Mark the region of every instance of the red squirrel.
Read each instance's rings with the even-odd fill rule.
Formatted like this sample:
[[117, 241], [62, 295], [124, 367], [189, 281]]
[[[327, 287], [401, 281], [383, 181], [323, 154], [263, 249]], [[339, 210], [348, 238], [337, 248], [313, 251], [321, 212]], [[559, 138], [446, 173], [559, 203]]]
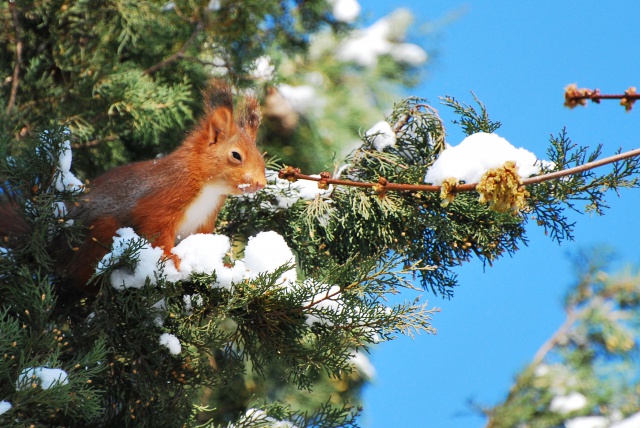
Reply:
[[86, 201], [69, 211], [69, 215], [90, 229], [77, 251], [68, 250], [69, 245], [61, 245], [57, 258], [63, 265], [63, 273], [77, 288], [93, 294], [98, 291], [93, 287], [87, 287], [87, 282], [94, 272], [95, 265], [108, 251], [116, 231], [123, 227], [132, 227], [138, 235], [145, 237], [155, 246], [163, 248], [164, 255], [179, 268], [180, 260], [171, 251], [175, 244], [187, 236], [197, 233], [209, 233], [213, 231], [218, 213], [228, 195], [254, 192], [265, 187], [266, 183], [264, 159], [254, 143], [261, 118], [257, 100], [252, 97], [245, 97], [239, 114], [234, 118], [232, 93], [229, 85], [221, 81], [215, 81], [204, 91], [205, 111], [201, 120], [175, 151], [163, 158], [134, 163], [115, 168], [93, 180]]

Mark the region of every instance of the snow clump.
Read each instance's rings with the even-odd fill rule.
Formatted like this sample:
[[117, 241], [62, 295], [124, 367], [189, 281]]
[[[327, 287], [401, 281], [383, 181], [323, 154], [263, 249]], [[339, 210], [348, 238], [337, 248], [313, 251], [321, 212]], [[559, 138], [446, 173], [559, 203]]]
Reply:
[[16, 390], [22, 390], [31, 388], [33, 382], [38, 381], [39, 386], [43, 389], [48, 389], [54, 386], [59, 386], [68, 384], [68, 375], [64, 370], [57, 368], [35, 367], [37, 368], [29, 367], [31, 368], [24, 369], [19, 376], [16, 385]]
[[564, 422], [564, 428], [607, 428], [609, 425], [609, 420], [602, 416], [586, 416], [582, 417], [578, 417], [568, 420]]
[[271, 58], [268, 56], [261, 56], [254, 61], [253, 68], [250, 74], [256, 80], [261, 82], [270, 81], [273, 79], [275, 71], [275, 66], [271, 62]]
[[365, 136], [371, 137], [373, 146], [381, 153], [385, 148], [390, 147], [394, 147], [396, 143], [396, 137], [395, 133], [388, 122], [384, 121], [379, 121], [365, 133]]
[[318, 96], [315, 88], [310, 85], [305, 85], [293, 86], [285, 84], [277, 86], [277, 90], [283, 98], [287, 101], [289, 105], [295, 112], [303, 114], [311, 110], [318, 105]]
[[551, 411], [556, 413], [565, 414], [582, 409], [587, 405], [587, 398], [582, 394], [578, 392], [573, 392], [565, 396], [557, 396], [553, 398], [551, 402], [549, 407]]
[[[245, 256], [244, 260], [248, 273], [248, 279], [256, 278], [258, 275], [272, 273], [281, 266], [295, 263], [295, 257], [282, 236], [273, 231], [259, 233], [254, 237], [250, 238], [245, 249]], [[297, 280], [297, 276], [295, 266], [281, 275], [277, 282], [288, 288], [294, 285]]]
[[458, 145], [446, 148], [426, 173], [424, 182], [436, 185], [441, 185], [445, 179], [453, 177], [460, 181], [468, 183], [475, 183], [479, 182], [483, 174], [491, 169], [502, 167], [506, 161], [514, 161], [518, 168], [518, 173], [521, 178], [526, 178], [540, 173], [543, 162], [538, 160], [534, 154], [523, 148], [515, 148], [505, 139], [493, 133], [478, 132], [467, 137]]
[[640, 427], [640, 412], [639, 412], [632, 415], [627, 418], [612, 425], [608, 428], [636, 428]]
[[129, 248], [135, 245], [142, 245], [138, 253], [138, 261], [133, 271], [123, 268], [114, 270], [110, 276], [110, 281], [113, 287], [117, 289], [132, 288], [140, 288], [144, 286], [147, 278], [150, 278], [151, 282], [155, 284], [156, 280], [155, 274], [158, 270], [158, 266], [163, 253], [162, 249], [158, 247], [152, 247], [150, 243], [136, 234], [131, 227], [118, 229], [111, 248], [111, 252], [106, 254], [97, 265], [96, 272], [101, 273], [111, 266], [119, 261]]
[[353, 23], [359, 15], [361, 11], [361, 6], [357, 0], [328, 0], [328, 3], [333, 6], [332, 13], [336, 20], [347, 23]]
[[[84, 186], [81, 181], [74, 176], [70, 171], [72, 160], [72, 153], [70, 140], [64, 140], [62, 147], [57, 163], [57, 171], [58, 173], [55, 182], [55, 188], [59, 191], [73, 191], [75, 192], [84, 190]], [[64, 134], [68, 135], [70, 131], [66, 130]]]
[[180, 354], [181, 350], [181, 345], [179, 339], [174, 335], [170, 333], [164, 333], [160, 336], [159, 341], [160, 345], [167, 347], [172, 355], [176, 355]]

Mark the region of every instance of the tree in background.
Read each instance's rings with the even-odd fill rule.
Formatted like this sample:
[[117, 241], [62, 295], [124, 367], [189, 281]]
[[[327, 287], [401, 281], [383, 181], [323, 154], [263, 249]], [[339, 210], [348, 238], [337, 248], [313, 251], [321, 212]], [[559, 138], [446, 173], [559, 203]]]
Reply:
[[568, 428], [628, 428], [640, 425], [640, 395], [639, 370], [637, 344], [640, 333], [638, 322], [640, 299], [640, 275], [628, 269], [613, 275], [609, 272], [610, 254], [581, 254], [576, 261], [576, 283], [571, 287], [565, 300], [566, 320], [552, 336], [541, 347], [534, 357], [532, 363], [519, 374], [504, 402], [484, 412], [489, 416], [488, 427], [541, 427], [564, 426]]
[[325, 0], [309, 0], [290, 2], [247, 0], [241, 2], [211, 1], [108, 1], [86, 2], [45, 1], [5, 3], [0, 7], [1, 73], [3, 80], [0, 93], [10, 132], [16, 135], [16, 143], [55, 120], [66, 125], [73, 135], [76, 171], [88, 178], [122, 163], [148, 158], [175, 148], [201, 110], [201, 89], [212, 76], [225, 76], [242, 87], [251, 87], [266, 98], [265, 148], [286, 161], [319, 170], [347, 143], [354, 144], [361, 126], [367, 126], [382, 118], [381, 110], [388, 110], [392, 97], [403, 86], [415, 83], [427, 55], [422, 48], [404, 41], [411, 16], [405, 9], [397, 11], [368, 28], [356, 31], [346, 22], [356, 20], [358, 9], [349, 9], [349, 0], [333, 1], [333, 10]]
[[[446, 149], [444, 125], [433, 106], [413, 97], [391, 105], [389, 96], [399, 87], [415, 82], [417, 67], [427, 59], [423, 50], [404, 41], [405, 12], [397, 12], [360, 31], [353, 30], [344, 22], [355, 18], [354, 1], [246, 1], [240, 2], [8, 2], [0, 7], [4, 83], [0, 95], [3, 105], [0, 168], [5, 197], [20, 207], [25, 221], [20, 238], [7, 237], [0, 259], [0, 421], [19, 426], [336, 426], [353, 425], [358, 412], [358, 388], [366, 374], [363, 357], [371, 345], [418, 331], [434, 332], [429, 321], [436, 310], [417, 300], [389, 306], [386, 298], [418, 283], [437, 294], [451, 297], [457, 282], [451, 269], [475, 256], [488, 264], [525, 242], [525, 224], [533, 217], [557, 242], [572, 235], [562, 211], [585, 199], [599, 213], [604, 207], [604, 192], [623, 186], [636, 187], [637, 161], [620, 157], [609, 172], [596, 174], [589, 163], [600, 154], [572, 144], [564, 132], [551, 139], [546, 163], [529, 156], [495, 160], [500, 148], [514, 148], [493, 133], [501, 124], [490, 119], [485, 109], [445, 98], [442, 103], [459, 115], [458, 123], [493, 162], [477, 179], [469, 167], [452, 173], [460, 151]], [[85, 179], [121, 163], [162, 154], [176, 146], [201, 110], [199, 91], [212, 76], [225, 76], [243, 90], [250, 88], [263, 98], [265, 147], [287, 163], [315, 171], [329, 163], [329, 156], [338, 151], [336, 174], [317, 177], [319, 184], [295, 181], [302, 175], [293, 168], [270, 174], [269, 188], [253, 196], [229, 200], [219, 218], [216, 235], [193, 235], [180, 243], [182, 271], [162, 261], [156, 249], [130, 229], [120, 229], [108, 255], [99, 262], [93, 280], [101, 286], [98, 295], [90, 298], [67, 292], [48, 249], [54, 237], [64, 234], [72, 240], [86, 231], [67, 217], [62, 205], [86, 197], [70, 170], [72, 145], [77, 174]], [[388, 111], [387, 119], [372, 126], [381, 108]]]

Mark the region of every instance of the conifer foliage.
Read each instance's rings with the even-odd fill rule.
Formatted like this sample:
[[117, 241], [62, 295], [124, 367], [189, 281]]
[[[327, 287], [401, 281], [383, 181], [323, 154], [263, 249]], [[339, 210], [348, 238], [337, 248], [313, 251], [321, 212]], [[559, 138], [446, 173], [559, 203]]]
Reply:
[[[96, 296], [80, 296], [59, 277], [52, 247], [62, 234], [71, 247], [87, 230], [67, 215], [66, 207], [88, 196], [81, 181], [71, 171], [71, 147], [75, 174], [86, 179], [121, 162], [157, 155], [176, 146], [201, 108], [198, 93], [212, 74], [224, 74], [240, 88], [251, 86], [264, 100], [267, 148], [296, 166], [318, 167], [310, 147], [335, 146], [371, 125], [372, 112], [379, 106], [348, 95], [343, 83], [361, 80], [349, 90], [385, 95], [374, 82], [410, 84], [421, 59], [415, 48], [390, 30], [393, 17], [357, 34], [322, 0], [229, 2], [223, 1], [9, 2], [0, 6], [3, 61], [0, 72], [8, 76], [0, 91], [6, 109], [2, 117], [0, 164], [5, 214], [16, 208], [21, 213], [20, 234], [5, 237], [0, 255], [0, 423], [19, 426], [355, 426], [359, 408], [358, 390], [368, 374], [362, 358], [372, 345], [403, 335], [435, 332], [430, 319], [437, 310], [418, 300], [389, 304], [390, 298], [404, 289], [419, 292], [414, 280], [437, 295], [452, 297], [456, 281], [452, 268], [475, 256], [488, 263], [526, 243], [525, 226], [531, 217], [558, 241], [570, 237], [572, 228], [562, 213], [580, 199], [600, 213], [606, 190], [637, 185], [638, 161], [623, 159], [604, 174], [586, 170], [565, 178], [524, 186], [515, 172], [507, 194], [455, 191], [463, 177], [446, 177], [439, 192], [386, 190], [386, 183], [423, 184], [428, 170], [447, 152], [445, 125], [429, 102], [414, 97], [396, 103], [385, 120], [361, 135], [353, 151], [338, 159], [332, 176], [354, 183], [378, 183], [370, 188], [295, 181], [275, 159], [268, 167], [269, 185], [262, 192], [228, 201], [218, 219], [216, 234], [188, 236], [176, 246], [182, 260], [180, 271], [134, 229], [120, 228], [107, 256], [98, 262], [92, 282], [100, 289]], [[600, 154], [574, 145], [563, 131], [549, 142], [548, 162], [536, 164], [539, 175], [586, 163]], [[469, 106], [447, 96], [441, 102], [459, 115], [459, 123], [468, 135], [492, 135], [499, 127], [480, 102]], [[387, 46], [403, 46], [405, 57], [393, 57], [394, 49], [365, 58], [348, 49], [353, 40], [365, 45], [369, 39]], [[317, 89], [316, 109], [307, 109], [279, 80]], [[490, 170], [494, 181], [483, 178], [486, 187], [497, 186], [512, 167]], [[346, 111], [351, 116], [331, 128], [325, 124]], [[511, 190], [519, 195], [518, 204], [508, 203]], [[299, 163], [294, 163], [295, 145], [301, 147]]]
[[639, 303], [640, 279], [637, 271], [628, 269], [612, 274], [613, 254], [608, 250], [582, 252], [575, 258], [576, 281], [570, 288], [565, 300], [566, 319], [554, 334], [539, 348], [530, 365], [519, 373], [505, 400], [494, 407], [482, 410], [488, 417], [487, 427], [509, 427], [523, 424], [534, 427], [565, 425], [574, 428], [602, 427], [619, 428], [637, 426], [640, 420], [640, 408], [637, 355], [637, 345], [640, 335], [637, 317]]

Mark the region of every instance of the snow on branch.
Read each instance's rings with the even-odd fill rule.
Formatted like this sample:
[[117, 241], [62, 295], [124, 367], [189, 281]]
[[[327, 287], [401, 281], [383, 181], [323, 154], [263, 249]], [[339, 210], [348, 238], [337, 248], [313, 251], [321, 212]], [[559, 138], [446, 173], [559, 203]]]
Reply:
[[[318, 175], [307, 175], [302, 173], [298, 168], [288, 166], [281, 169], [279, 173], [279, 178], [294, 182], [299, 179], [301, 180], [316, 181], [321, 189], [329, 185], [338, 185], [367, 188], [372, 188], [379, 196], [384, 196], [387, 191], [408, 191], [441, 192], [443, 185], [425, 184], [416, 184], [394, 183], [388, 182], [384, 177], [380, 177], [377, 183], [371, 182], [360, 182], [349, 180], [331, 178], [330, 172], [323, 172]], [[568, 176], [597, 168], [605, 165], [640, 156], [640, 148], [638, 148], [571, 168], [539, 175], [522, 179], [522, 185], [537, 184], [543, 182]], [[475, 191], [478, 185], [478, 182], [457, 184], [449, 191], [452, 193]]]

